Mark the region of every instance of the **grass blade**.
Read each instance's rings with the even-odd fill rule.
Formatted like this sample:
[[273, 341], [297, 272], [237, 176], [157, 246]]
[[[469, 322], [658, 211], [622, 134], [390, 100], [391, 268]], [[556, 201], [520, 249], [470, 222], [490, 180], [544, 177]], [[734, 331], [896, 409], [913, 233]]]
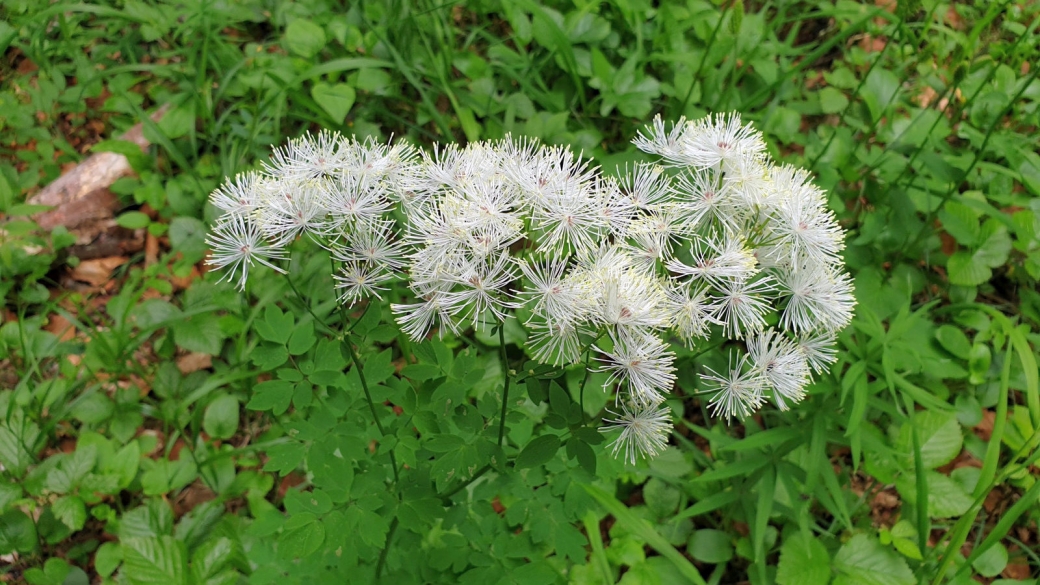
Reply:
[[645, 520], [637, 516], [612, 495], [595, 486], [585, 484], [581, 486], [595, 499], [627, 530], [640, 538], [664, 557], [670, 560], [683, 575], [692, 582], [698, 585], [707, 585], [700, 573], [691, 563]]

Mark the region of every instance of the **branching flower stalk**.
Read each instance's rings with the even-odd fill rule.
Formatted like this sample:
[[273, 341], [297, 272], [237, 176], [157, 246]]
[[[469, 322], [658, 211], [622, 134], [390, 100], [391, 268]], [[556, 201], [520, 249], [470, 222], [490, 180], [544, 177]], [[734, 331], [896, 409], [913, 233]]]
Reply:
[[[603, 430], [617, 433], [612, 449], [630, 461], [655, 455], [667, 444], [672, 418], [665, 401], [675, 382], [675, 343], [697, 351], [731, 340], [736, 348], [725, 371], [704, 370], [710, 411], [727, 418], [747, 416], [769, 401], [784, 410], [805, 397], [807, 385], [835, 361], [834, 336], [851, 320], [854, 302], [851, 282], [841, 262], [844, 233], [808, 173], [772, 162], [759, 132], [732, 113], [667, 125], [658, 117], [633, 143], [660, 162], [623, 168], [612, 178], [566, 148], [513, 138], [419, 151], [409, 146], [362, 142], [328, 133], [302, 137], [277, 150], [264, 171], [241, 174], [213, 194], [211, 201], [224, 212], [210, 237], [213, 263], [242, 288], [256, 263], [277, 270], [294, 238], [309, 237], [329, 251], [340, 267], [334, 276], [344, 310], [362, 299], [379, 299], [394, 281], [407, 285], [413, 301], [390, 305], [400, 329], [412, 340], [497, 326], [504, 355], [504, 322], [515, 316], [528, 331], [525, 349], [530, 359], [560, 367], [590, 360], [588, 368], [608, 373], [605, 389], [615, 393], [614, 406]], [[502, 355], [507, 378], [498, 436], [503, 440], [509, 369]]]

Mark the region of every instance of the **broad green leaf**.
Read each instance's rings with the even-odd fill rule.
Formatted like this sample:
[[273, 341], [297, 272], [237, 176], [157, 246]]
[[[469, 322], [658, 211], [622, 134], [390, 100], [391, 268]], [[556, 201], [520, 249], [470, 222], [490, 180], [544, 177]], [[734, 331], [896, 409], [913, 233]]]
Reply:
[[[926, 475], [928, 495], [928, 515], [932, 518], [949, 518], [963, 515], [971, 506], [973, 500], [963, 487], [948, 476], [930, 470]], [[896, 485], [899, 492], [907, 502], [916, 505], [917, 499], [915, 481], [913, 477], [906, 476], [898, 479]]]
[[547, 434], [538, 437], [531, 441], [520, 453], [517, 457], [515, 463], [517, 469], [523, 469], [533, 467], [544, 464], [554, 457], [562, 443], [557, 435]]
[[28, 553], [36, 550], [38, 543], [36, 526], [32, 520], [18, 508], [5, 511], [0, 517], [0, 555], [6, 555], [13, 552]]
[[819, 91], [819, 98], [822, 112], [828, 114], [838, 113], [843, 111], [847, 106], [849, 102], [847, 97], [839, 89], [828, 86]]
[[317, 24], [305, 19], [296, 19], [287, 25], [285, 40], [289, 50], [304, 58], [311, 58], [324, 48], [326, 41], [324, 29]]
[[863, 534], [857, 534], [842, 546], [834, 558], [833, 566], [838, 572], [838, 577], [834, 580], [835, 585], [915, 585], [917, 581], [905, 560], [894, 551], [883, 546], [874, 538]]
[[[963, 433], [955, 415], [951, 413], [943, 413], [932, 411], [923, 411], [916, 414], [915, 419], [921, 444], [922, 461], [926, 468], [933, 469], [946, 464], [959, 454], [963, 443]], [[911, 469], [913, 465], [913, 448], [910, 423], [904, 423], [900, 429], [896, 446], [901, 453], [908, 454], [903, 461]]]
[[291, 313], [284, 313], [277, 307], [269, 304], [264, 313], [264, 320], [255, 322], [254, 327], [259, 335], [264, 339], [279, 344], [285, 344], [289, 339], [294, 329], [294, 320]]
[[992, 277], [992, 271], [989, 266], [970, 252], [962, 250], [954, 253], [947, 261], [947, 270], [950, 283], [959, 286], [977, 286], [986, 282]]
[[981, 575], [988, 578], [996, 577], [1002, 573], [1007, 566], [1009, 558], [1007, 548], [1001, 543], [997, 542], [982, 554], [972, 563], [972, 567]]
[[984, 241], [975, 253], [976, 257], [991, 268], [998, 268], [1007, 262], [1009, 253], [1012, 247], [1012, 240], [1005, 225], [994, 218], [990, 218], [982, 225], [981, 236]]
[[726, 562], [732, 559], [734, 554], [732, 543], [733, 537], [727, 532], [711, 529], [701, 529], [693, 532], [689, 539], [687, 546], [687, 552], [697, 560], [705, 563], [718, 564]]
[[224, 439], [231, 438], [238, 429], [239, 419], [239, 401], [233, 396], [225, 394], [217, 398], [207, 406], [203, 420], [203, 430], [213, 438]]
[[943, 347], [945, 349], [953, 355], [962, 359], [967, 360], [971, 350], [971, 344], [961, 328], [951, 325], [942, 325], [937, 329], [935, 334], [936, 338]]
[[329, 84], [317, 82], [311, 90], [311, 96], [329, 115], [336, 124], [343, 124], [356, 99], [356, 93], [354, 88], [345, 83]]
[[320, 522], [314, 521], [299, 527], [288, 529], [278, 537], [278, 558], [287, 559], [304, 558], [316, 552], [320, 547], [325, 538], [325, 532], [324, 525]]
[[657, 517], [662, 518], [674, 512], [679, 504], [681, 497], [680, 491], [673, 486], [658, 478], [651, 478], [643, 487], [643, 497], [648, 507]]
[[95, 553], [94, 562], [95, 569], [101, 577], [108, 577], [122, 562], [123, 558], [123, 550], [121, 546], [114, 542], [106, 542], [101, 545]]
[[215, 355], [220, 352], [225, 335], [221, 329], [218, 321], [210, 315], [197, 315], [176, 321], [172, 325], [174, 339], [178, 346], [190, 351]]
[[231, 561], [231, 555], [233, 548], [232, 541], [228, 538], [222, 537], [205, 541], [192, 555], [191, 566], [191, 571], [194, 583], [199, 584], [205, 583], [207, 579], [217, 574]]
[[297, 324], [293, 330], [288, 341], [288, 350], [290, 354], [295, 356], [301, 355], [309, 350], [314, 344], [316, 340], [314, 333], [314, 326], [312, 320]]
[[776, 581], [779, 585], [827, 585], [831, 577], [831, 560], [826, 548], [815, 538], [805, 538], [802, 534], [794, 533], [785, 540], [780, 552], [779, 561], [777, 568]]
[[24, 576], [29, 585], [62, 585], [70, 574], [71, 568], [67, 561], [61, 558], [50, 558], [45, 563], [42, 569], [34, 567], [25, 571]]
[[87, 518], [87, 514], [84, 501], [79, 496], [67, 496], [57, 499], [52, 505], [52, 514], [73, 531], [77, 531], [83, 528]]
[[944, 229], [963, 246], [973, 247], [979, 242], [980, 228], [977, 212], [965, 204], [955, 201], [947, 201], [942, 210], [939, 211], [938, 216]]
[[270, 410], [276, 415], [282, 414], [287, 410], [291, 400], [293, 391], [293, 383], [281, 380], [270, 380], [261, 383], [253, 388], [253, 395], [246, 408], [252, 410]]
[[123, 573], [134, 585], [187, 585], [188, 570], [184, 544], [170, 536], [162, 536], [157, 538], [149, 537], [134, 537], [126, 538], [121, 541], [123, 552]]
[[116, 219], [116, 223], [121, 227], [129, 229], [135, 229], [147, 227], [151, 221], [147, 214], [137, 211], [130, 211], [119, 215]]

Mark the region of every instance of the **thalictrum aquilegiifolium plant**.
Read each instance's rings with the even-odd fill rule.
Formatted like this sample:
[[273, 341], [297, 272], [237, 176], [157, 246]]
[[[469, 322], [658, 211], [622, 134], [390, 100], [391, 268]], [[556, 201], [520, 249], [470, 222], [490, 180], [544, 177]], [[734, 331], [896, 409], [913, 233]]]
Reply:
[[[727, 371], [701, 374], [713, 413], [727, 417], [747, 417], [771, 398], [781, 410], [804, 398], [806, 385], [835, 360], [834, 335], [850, 321], [855, 301], [840, 259], [844, 233], [806, 172], [772, 163], [760, 133], [733, 113], [667, 125], [658, 117], [633, 143], [660, 162], [635, 164], [611, 178], [567, 148], [514, 139], [435, 147], [432, 151], [351, 139], [327, 131], [293, 140], [278, 150], [262, 171], [241, 174], [213, 193], [210, 201], [223, 212], [209, 238], [212, 263], [243, 289], [251, 266], [262, 265], [280, 272], [288, 244], [305, 235], [330, 253], [340, 303], [347, 308], [362, 300], [382, 299], [393, 282], [405, 283], [414, 299], [390, 307], [400, 328], [415, 342], [431, 334], [497, 328], [500, 334], [508, 318], [518, 317], [529, 333], [526, 350], [535, 361], [560, 367], [585, 361], [586, 368], [608, 373], [604, 389], [617, 392], [602, 431], [617, 433], [612, 449], [634, 464], [638, 456], [652, 457], [666, 446], [672, 423], [664, 399], [676, 380], [674, 341], [695, 349], [734, 340], [742, 341], [747, 351], [733, 350]], [[506, 395], [498, 440], [504, 435]]]

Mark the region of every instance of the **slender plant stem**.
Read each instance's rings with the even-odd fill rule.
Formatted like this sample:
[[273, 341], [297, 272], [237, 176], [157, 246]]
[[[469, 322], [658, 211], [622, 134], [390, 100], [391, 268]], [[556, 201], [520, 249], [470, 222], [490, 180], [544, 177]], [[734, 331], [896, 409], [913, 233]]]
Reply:
[[586, 422], [586, 414], [584, 408], [584, 391], [590, 376], [590, 363], [592, 351], [594, 344], [590, 344], [590, 345], [586, 352], [585, 371], [579, 390], [579, 403], [581, 411], [582, 421], [583, 426]]
[[[362, 366], [360, 359], [349, 337], [344, 337], [343, 344], [348, 348], [351, 358], [359, 377], [364, 392], [374, 421], [381, 436], [385, 438], [386, 432], [381, 422], [374, 403]], [[390, 448], [389, 455], [391, 461], [395, 485], [399, 485], [399, 473], [394, 450]]]
[[504, 336], [504, 331], [505, 323], [503, 319], [499, 324], [498, 330], [500, 357], [505, 378], [502, 400], [502, 405], [498, 435], [498, 445], [502, 446], [504, 442], [509, 389], [510, 389], [510, 374]]
[[399, 519], [395, 516], [391, 522], [387, 534], [386, 543], [380, 554], [376, 567], [375, 575], [376, 581], [381, 577], [394, 535], [399, 524]]
[[683, 115], [687, 105], [692, 95], [695, 85], [703, 70], [720, 29], [732, 4], [727, 4], [720, 15], [719, 20], [714, 28], [706, 46], [702, 58], [696, 71], [691, 79], [689, 87], [679, 108], [678, 115]]
[[318, 317], [311, 308], [305, 297], [299, 291], [287, 271], [283, 275], [294, 293], [304, 307], [314, 320], [316, 324], [323, 328], [330, 333], [334, 333], [334, 330], [325, 324], [323, 320]]

